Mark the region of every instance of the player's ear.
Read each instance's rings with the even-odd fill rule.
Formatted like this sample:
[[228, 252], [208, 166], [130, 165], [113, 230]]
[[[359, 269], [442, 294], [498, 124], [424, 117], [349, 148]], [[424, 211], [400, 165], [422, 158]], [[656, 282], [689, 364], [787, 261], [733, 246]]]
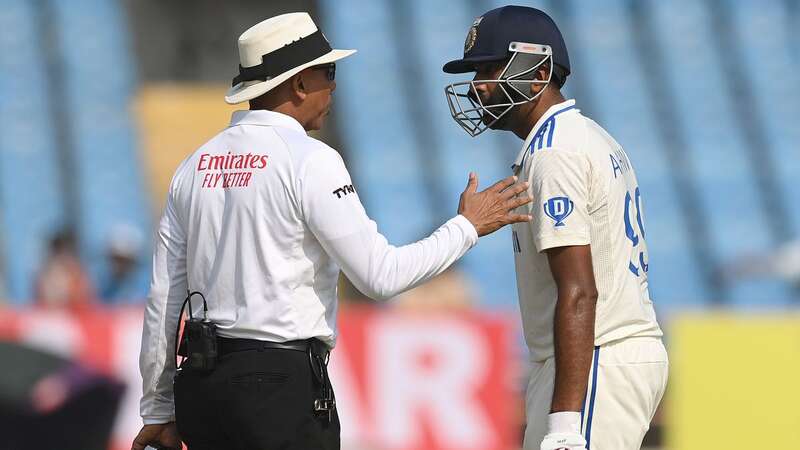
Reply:
[[[541, 81], [547, 80], [550, 73], [548, 64], [544, 64], [536, 69], [536, 79]], [[530, 83], [531, 95], [535, 95], [545, 88], [546, 86], [545, 84], [535, 83]]]
[[537, 79], [542, 80], [547, 80], [549, 75], [550, 75], [550, 69], [548, 64], [544, 64], [544, 65], [538, 68], [537, 71]]
[[535, 96], [536, 95], [546, 87], [546, 85], [538, 83], [530, 83], [530, 92], [531, 96]]

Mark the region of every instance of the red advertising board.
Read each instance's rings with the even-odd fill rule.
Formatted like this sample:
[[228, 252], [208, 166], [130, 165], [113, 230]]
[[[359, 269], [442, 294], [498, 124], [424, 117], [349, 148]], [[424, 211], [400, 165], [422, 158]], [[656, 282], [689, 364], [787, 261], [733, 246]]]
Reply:
[[[450, 314], [418, 314], [379, 309], [346, 309], [340, 316], [340, 336], [332, 357], [330, 369], [341, 417], [343, 449], [419, 450], [506, 450], [517, 447], [518, 399], [514, 383], [517, 379], [513, 333], [516, 323], [511, 317], [474, 312]], [[142, 313], [138, 308], [107, 310], [99, 309], [76, 314], [36, 310], [0, 310], [0, 339], [16, 341], [78, 360], [124, 382], [127, 387], [114, 428], [112, 449], [126, 449], [141, 425], [138, 415], [138, 400], [141, 394], [141, 380], [138, 369]]]

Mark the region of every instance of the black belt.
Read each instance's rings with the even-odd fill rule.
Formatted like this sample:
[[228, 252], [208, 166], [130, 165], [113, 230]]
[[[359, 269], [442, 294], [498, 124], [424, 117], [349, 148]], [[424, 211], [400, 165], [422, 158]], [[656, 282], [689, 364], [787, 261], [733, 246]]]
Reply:
[[291, 350], [307, 353], [312, 346], [313, 339], [288, 341], [284, 342], [274, 342], [251, 339], [233, 338], [228, 338], [218, 337], [218, 354], [221, 356], [230, 353], [243, 351], [272, 349]]

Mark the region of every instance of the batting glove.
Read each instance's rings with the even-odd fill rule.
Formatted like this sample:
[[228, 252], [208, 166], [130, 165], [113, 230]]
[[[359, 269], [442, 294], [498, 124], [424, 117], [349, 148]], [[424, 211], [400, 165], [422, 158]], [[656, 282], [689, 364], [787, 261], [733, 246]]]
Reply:
[[540, 447], [541, 450], [585, 450], [586, 446], [586, 442], [580, 432], [581, 425], [580, 420], [580, 413], [568, 411], [552, 413], [548, 416], [548, 433], [544, 438]]
[[541, 450], [585, 450], [586, 446], [586, 442], [582, 435], [578, 433], [550, 433], [544, 437], [540, 447]]

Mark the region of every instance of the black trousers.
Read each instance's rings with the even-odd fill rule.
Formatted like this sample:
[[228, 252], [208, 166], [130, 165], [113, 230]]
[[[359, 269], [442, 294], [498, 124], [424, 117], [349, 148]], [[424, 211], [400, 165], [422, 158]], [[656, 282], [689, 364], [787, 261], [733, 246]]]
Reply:
[[221, 356], [215, 369], [210, 374], [184, 369], [179, 371], [174, 384], [177, 431], [190, 450], [340, 450], [340, 427], [338, 415], [333, 411], [330, 418], [314, 410], [314, 400], [320, 398], [323, 387], [314, 376], [308, 354], [299, 351], [278, 349], [266, 349], [234, 352]]

